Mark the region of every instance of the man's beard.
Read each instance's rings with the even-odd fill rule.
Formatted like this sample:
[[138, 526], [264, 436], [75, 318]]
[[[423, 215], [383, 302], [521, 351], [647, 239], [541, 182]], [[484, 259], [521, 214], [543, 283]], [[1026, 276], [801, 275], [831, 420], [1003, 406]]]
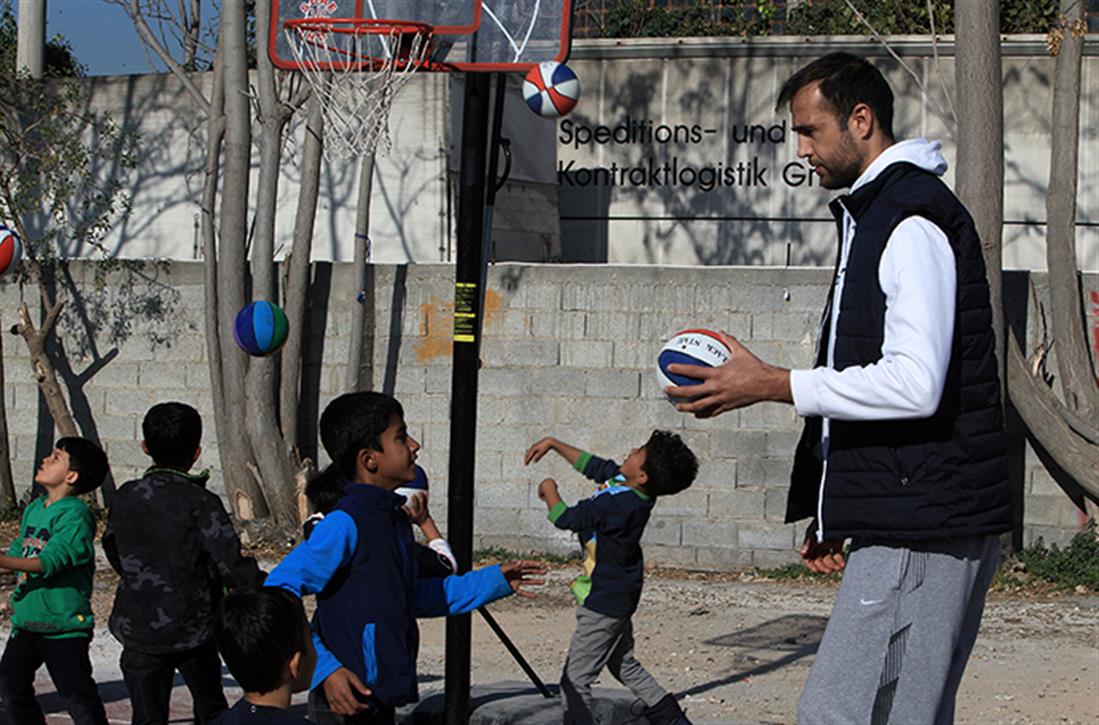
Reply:
[[821, 186], [826, 189], [833, 190], [848, 188], [853, 185], [861, 174], [862, 160], [851, 140], [850, 135], [845, 133], [843, 137], [844, 141], [837, 151], [835, 157], [823, 165], [827, 172], [827, 176], [821, 175], [818, 169]]

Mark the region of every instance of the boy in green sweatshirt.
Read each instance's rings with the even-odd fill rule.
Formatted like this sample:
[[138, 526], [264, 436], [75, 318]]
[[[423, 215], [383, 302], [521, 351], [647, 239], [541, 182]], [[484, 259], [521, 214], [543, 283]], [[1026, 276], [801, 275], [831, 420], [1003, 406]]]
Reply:
[[0, 697], [15, 724], [45, 724], [43, 713], [35, 698], [34, 683], [36, 671], [44, 663], [72, 719], [78, 725], [108, 723], [92, 674], [89, 650], [94, 625], [90, 601], [94, 568], [94, 548], [95, 522], [93, 514], [79, 496], [99, 488], [107, 473], [107, 457], [99, 447], [84, 438], [67, 437], [59, 439], [52, 453], [44, 458], [34, 480], [46, 493], [33, 500], [22, 513], [20, 533], [6, 555], [0, 555], [0, 567], [17, 572], [17, 584], [12, 596], [12, 631], [0, 661]]

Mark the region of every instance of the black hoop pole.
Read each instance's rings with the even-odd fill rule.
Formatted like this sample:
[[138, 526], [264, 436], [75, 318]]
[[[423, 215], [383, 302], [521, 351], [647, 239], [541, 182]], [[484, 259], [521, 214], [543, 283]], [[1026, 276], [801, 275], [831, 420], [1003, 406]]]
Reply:
[[[481, 255], [484, 219], [487, 135], [490, 75], [467, 73], [465, 83], [458, 209], [457, 250], [455, 283], [454, 335], [448, 491], [448, 536], [461, 573], [469, 571], [472, 561], [473, 535], [474, 474], [478, 380], [479, 314]], [[471, 616], [467, 615], [448, 617], [446, 628], [445, 697], [445, 722], [449, 725], [465, 725], [469, 716], [471, 672]]]
[[510, 173], [510, 150], [507, 154], [507, 165], [503, 176], [498, 176], [497, 168], [501, 146], [506, 142], [501, 137], [507, 78], [504, 73], [497, 73], [493, 109], [493, 122], [489, 144], [488, 179], [485, 206], [485, 217], [482, 241], [480, 276], [479, 321], [483, 324], [485, 294], [487, 289], [487, 269], [490, 256], [492, 233], [496, 194], [503, 185]]

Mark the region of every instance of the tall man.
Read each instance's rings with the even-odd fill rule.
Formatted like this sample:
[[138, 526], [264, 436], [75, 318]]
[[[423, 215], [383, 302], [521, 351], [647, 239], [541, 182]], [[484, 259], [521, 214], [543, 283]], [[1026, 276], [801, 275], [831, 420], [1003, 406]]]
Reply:
[[[797, 71], [782, 87], [777, 106], [789, 105], [800, 157], [808, 159], [825, 188], [851, 190], [831, 203], [841, 244], [813, 369], [791, 371], [766, 364], [733, 338], [726, 338], [733, 354], [729, 363], [715, 370], [673, 365], [672, 371], [704, 379], [698, 386], [668, 388], [669, 393], [689, 400], [678, 408], [704, 418], [767, 400], [792, 403], [806, 422], [795, 455], [786, 521], [813, 518], [800, 553], [808, 569], [819, 572], [847, 570], [799, 705], [799, 723], [951, 723], [956, 692], [979, 627], [987, 589], [999, 561], [998, 535], [1012, 527], [1002, 416], [988, 289], [976, 228], [964, 207], [939, 178], [947, 167], [937, 144], [922, 139], [896, 142], [892, 130], [892, 92], [878, 70], [861, 58], [834, 52]], [[843, 561], [842, 544], [851, 539], [849, 561]]]

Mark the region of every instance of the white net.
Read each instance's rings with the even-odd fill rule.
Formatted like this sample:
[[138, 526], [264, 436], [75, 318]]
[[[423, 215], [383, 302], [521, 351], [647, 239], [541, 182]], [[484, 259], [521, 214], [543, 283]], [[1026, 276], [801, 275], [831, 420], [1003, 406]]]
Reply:
[[428, 26], [362, 24], [362, 23], [331, 24], [305, 23], [287, 24], [284, 29], [290, 48], [302, 74], [321, 104], [325, 123], [324, 156], [329, 162], [356, 157], [372, 152], [386, 154], [390, 150], [389, 117], [395, 95], [421, 66], [429, 52], [431, 36]]

